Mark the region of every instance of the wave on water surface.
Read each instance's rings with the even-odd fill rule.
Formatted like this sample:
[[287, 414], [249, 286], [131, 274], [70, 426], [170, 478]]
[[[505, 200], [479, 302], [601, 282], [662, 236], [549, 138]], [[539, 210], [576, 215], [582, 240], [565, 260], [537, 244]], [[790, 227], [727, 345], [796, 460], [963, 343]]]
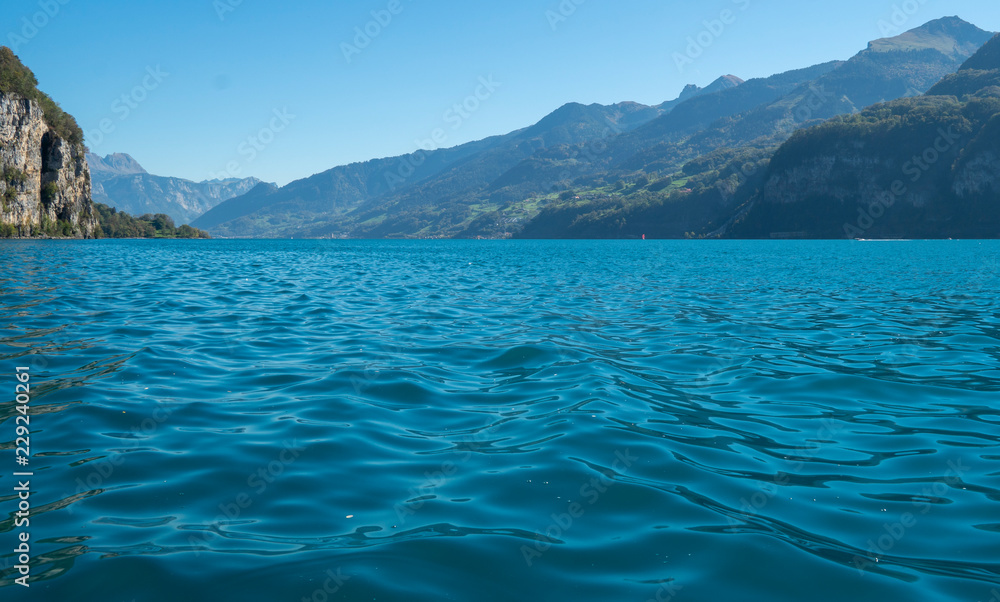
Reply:
[[7, 461], [0, 475], [0, 531], [11, 544], [0, 551], [0, 586], [11, 599], [36, 599], [497, 600], [1000, 600], [1000, 406], [999, 244], [992, 242], [911, 242], [889, 246], [836, 242], [644, 242], [56, 241], [0, 244], [6, 270], [0, 282], [0, 364], [13, 398], [16, 366], [31, 367], [31, 589], [17, 586], [14, 473], [15, 403], [0, 409]]

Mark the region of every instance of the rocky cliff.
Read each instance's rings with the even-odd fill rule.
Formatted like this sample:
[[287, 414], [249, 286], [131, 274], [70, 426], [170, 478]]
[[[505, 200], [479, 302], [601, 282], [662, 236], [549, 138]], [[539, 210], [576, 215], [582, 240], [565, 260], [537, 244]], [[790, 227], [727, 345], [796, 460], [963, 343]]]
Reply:
[[90, 176], [82, 140], [67, 140], [78, 130], [74, 121], [59, 110], [57, 105], [37, 90], [33, 76], [7, 48], [0, 48], [0, 199], [0, 235], [25, 237], [47, 235], [65, 237], [94, 237], [98, 230], [98, 222], [91, 198]]

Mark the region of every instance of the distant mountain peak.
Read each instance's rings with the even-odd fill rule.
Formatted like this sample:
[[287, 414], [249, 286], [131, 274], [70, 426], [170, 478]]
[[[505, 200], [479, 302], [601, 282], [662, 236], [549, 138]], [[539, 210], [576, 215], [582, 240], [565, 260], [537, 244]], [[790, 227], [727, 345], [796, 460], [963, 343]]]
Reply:
[[95, 175], [106, 177], [135, 174], [146, 174], [147, 172], [134, 158], [127, 154], [121, 153], [110, 154], [104, 157], [91, 153], [87, 153], [86, 158], [90, 168], [91, 172]]
[[199, 182], [173, 177], [151, 175], [130, 155], [122, 153], [111, 154], [103, 157], [87, 152], [87, 160], [91, 171], [93, 200], [131, 214], [163, 213], [171, 217], [177, 223], [189, 223], [222, 202], [244, 194], [260, 182], [257, 178], [233, 179]]
[[710, 89], [714, 86], [721, 86], [725, 88], [734, 87], [745, 83], [745, 80], [737, 76], [730, 74], [720, 77], [707, 88]]
[[276, 184], [267, 182], [259, 181], [253, 188], [246, 193], [249, 194], [268, 194], [279, 190], [281, 188]]
[[680, 100], [686, 100], [698, 94], [698, 92], [702, 90], [702, 88], [695, 84], [687, 84], [684, 88], [678, 98]]
[[730, 74], [722, 76], [718, 78], [706, 87], [702, 88], [694, 84], [688, 84], [682, 91], [677, 100], [682, 102], [699, 95], [708, 94], [735, 87], [745, 83], [743, 79]]
[[866, 52], [886, 52], [936, 50], [950, 57], [967, 56], [973, 53], [981, 46], [983, 37], [990, 34], [958, 17], [943, 17], [929, 22], [894, 37], [884, 38], [870, 42]]

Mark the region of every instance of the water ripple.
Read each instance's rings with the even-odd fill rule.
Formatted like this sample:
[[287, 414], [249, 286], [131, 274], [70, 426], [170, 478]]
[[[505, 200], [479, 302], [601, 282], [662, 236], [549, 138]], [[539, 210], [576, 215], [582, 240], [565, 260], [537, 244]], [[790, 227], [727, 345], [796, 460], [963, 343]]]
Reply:
[[[999, 244], [991, 242], [917, 242], [887, 246], [849, 242], [532, 242], [194, 241], [0, 242], [0, 255], [10, 267], [0, 281], [0, 373], [32, 367], [32, 581], [51, 599], [246, 599], [709, 600], [989, 600], [1000, 588], [1000, 525], [1000, 305]], [[0, 470], [0, 535], [16, 535], [12, 478]], [[14, 554], [0, 550], [0, 589], [21, 600]], [[13, 450], [15, 407], [0, 406], [0, 449]]]

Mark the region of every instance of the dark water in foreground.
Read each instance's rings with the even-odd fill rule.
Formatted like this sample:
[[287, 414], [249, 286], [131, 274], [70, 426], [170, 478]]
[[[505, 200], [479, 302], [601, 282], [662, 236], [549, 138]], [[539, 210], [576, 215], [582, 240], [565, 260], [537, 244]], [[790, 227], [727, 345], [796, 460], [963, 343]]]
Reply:
[[[0, 419], [0, 597], [13, 600], [408, 600], [698, 601], [719, 600], [1000, 600], [1000, 244], [993, 242], [192, 242], [104, 241], [0, 243], [0, 387], [4, 392]], [[31, 366], [31, 588], [13, 585], [16, 499], [14, 394], [17, 366]]]

